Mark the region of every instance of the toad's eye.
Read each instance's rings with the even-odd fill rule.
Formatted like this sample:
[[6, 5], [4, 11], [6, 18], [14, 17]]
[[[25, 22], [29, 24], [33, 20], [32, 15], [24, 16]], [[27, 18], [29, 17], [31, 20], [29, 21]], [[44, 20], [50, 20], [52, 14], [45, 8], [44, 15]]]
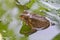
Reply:
[[28, 22], [28, 16], [23, 14], [24, 15], [20, 15], [20, 18], [23, 20], [27, 20]]
[[29, 13], [25, 11], [22, 13], [27, 14]]

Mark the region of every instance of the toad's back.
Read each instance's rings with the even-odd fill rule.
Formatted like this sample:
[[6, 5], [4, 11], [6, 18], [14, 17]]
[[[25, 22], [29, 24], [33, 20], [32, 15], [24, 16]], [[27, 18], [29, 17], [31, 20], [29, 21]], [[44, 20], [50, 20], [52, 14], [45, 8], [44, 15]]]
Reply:
[[21, 19], [22, 17], [23, 19], [26, 23], [27, 24], [33, 28], [43, 28], [44, 29], [49, 27], [50, 25], [49, 19], [48, 21], [45, 17], [35, 14], [26, 12], [22, 12], [24, 13], [21, 15]]
[[32, 27], [37, 28], [43, 28], [44, 29], [50, 26], [50, 24], [49, 19], [48, 21], [45, 17], [35, 14], [31, 14], [32, 17], [30, 19], [29, 17], [30, 23], [32, 26]]

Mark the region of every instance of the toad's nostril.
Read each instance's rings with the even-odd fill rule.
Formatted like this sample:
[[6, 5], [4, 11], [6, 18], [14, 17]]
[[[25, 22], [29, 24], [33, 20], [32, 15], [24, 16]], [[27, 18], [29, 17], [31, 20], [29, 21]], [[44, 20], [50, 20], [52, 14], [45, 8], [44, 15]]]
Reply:
[[54, 24], [56, 23], [51, 23], [52, 26], [56, 25]]

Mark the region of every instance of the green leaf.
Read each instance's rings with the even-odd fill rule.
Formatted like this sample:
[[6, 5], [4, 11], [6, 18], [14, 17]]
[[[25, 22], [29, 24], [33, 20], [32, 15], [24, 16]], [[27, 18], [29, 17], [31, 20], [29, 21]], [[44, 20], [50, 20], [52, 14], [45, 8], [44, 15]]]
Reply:
[[0, 22], [0, 32], [4, 31], [2, 30], [7, 30], [8, 24], [3, 24], [5, 23]]
[[39, 11], [38, 9], [36, 10], [34, 10], [33, 13], [38, 14], [44, 16], [46, 16], [45, 12], [41, 11], [43, 10]]
[[21, 11], [29, 9], [26, 5], [17, 5], [16, 3], [17, 6], [20, 10]]
[[11, 9], [15, 7], [16, 5], [15, 0], [10, 1], [12, 0], [5, 0], [5, 5], [6, 3], [7, 8]]
[[42, 10], [44, 10], [48, 12], [50, 11], [48, 9], [44, 7], [41, 7], [37, 9]]
[[2, 8], [2, 4], [0, 4], [0, 18], [6, 11]]
[[60, 34], [56, 35], [53, 39], [54, 40], [60, 40]]
[[21, 37], [20, 40], [28, 40], [28, 37], [24, 36], [26, 37]]
[[3, 39], [6, 40], [8, 38], [10, 40], [16, 40], [16, 36], [13, 31], [14, 30], [6, 30], [5, 34], [3, 31], [2, 33]]
[[31, 31], [31, 27], [25, 24], [27, 23], [23, 22], [22, 29], [21, 27], [20, 33], [26, 35], [24, 36], [28, 36], [29, 35]]
[[29, 8], [31, 8], [31, 7], [33, 4], [33, 2], [34, 4], [36, 0], [30, 0], [30, 2], [25, 5]]
[[0, 18], [5, 12], [6, 11], [1, 8], [0, 9]]
[[21, 27], [20, 33], [26, 36], [28, 36], [36, 32], [38, 30], [32, 29], [28, 24], [27, 26], [25, 22], [23, 22], [22, 29]]

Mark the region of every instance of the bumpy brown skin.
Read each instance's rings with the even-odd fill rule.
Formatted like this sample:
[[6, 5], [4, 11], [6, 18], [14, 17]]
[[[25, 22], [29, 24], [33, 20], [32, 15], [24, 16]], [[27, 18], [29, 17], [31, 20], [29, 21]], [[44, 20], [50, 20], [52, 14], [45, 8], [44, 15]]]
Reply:
[[40, 28], [45, 29], [49, 27], [50, 25], [49, 19], [48, 21], [45, 17], [35, 14], [31, 13], [28, 13], [26, 10], [25, 13], [24, 11], [22, 15], [20, 15], [20, 17], [21, 19], [26, 22], [27, 25], [31, 26], [31, 28]]

